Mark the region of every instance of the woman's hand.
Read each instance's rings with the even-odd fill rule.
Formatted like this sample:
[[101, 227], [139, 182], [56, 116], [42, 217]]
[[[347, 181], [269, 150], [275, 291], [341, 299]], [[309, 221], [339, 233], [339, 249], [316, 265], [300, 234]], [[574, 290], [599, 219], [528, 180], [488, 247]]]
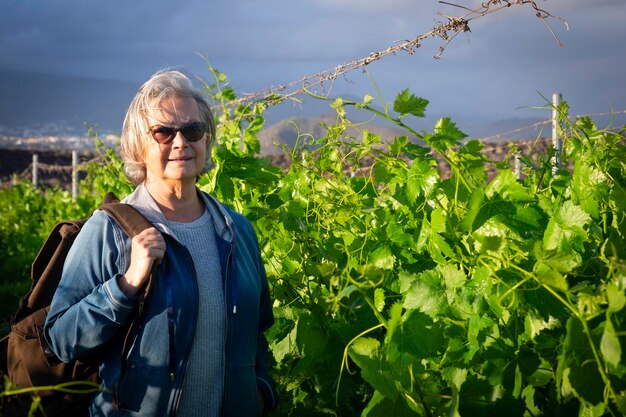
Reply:
[[148, 278], [154, 261], [158, 263], [163, 257], [165, 252], [165, 242], [160, 232], [156, 228], [151, 227], [132, 238], [131, 257], [130, 266], [125, 274], [120, 278], [118, 282], [123, 292], [130, 296], [136, 295]]

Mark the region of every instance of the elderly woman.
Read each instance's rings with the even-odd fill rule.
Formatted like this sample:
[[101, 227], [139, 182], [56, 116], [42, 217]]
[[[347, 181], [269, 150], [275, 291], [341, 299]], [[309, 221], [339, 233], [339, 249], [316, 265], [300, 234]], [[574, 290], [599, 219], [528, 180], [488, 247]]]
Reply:
[[[67, 258], [61, 282], [53, 300], [44, 331], [45, 337], [56, 355], [63, 361], [86, 358], [98, 360], [103, 389], [91, 400], [91, 416], [258, 416], [272, 409], [277, 403], [276, 389], [268, 374], [268, 345], [263, 333], [274, 323], [267, 280], [254, 229], [247, 220], [196, 187], [196, 179], [208, 169], [211, 144], [215, 137], [215, 123], [209, 106], [184, 75], [177, 71], [161, 71], [152, 76], [139, 90], [128, 109], [121, 138], [121, 151], [127, 175], [138, 187], [123, 201], [137, 208], [155, 226], [130, 239], [103, 211], [96, 211], [82, 229]], [[154, 264], [158, 264], [157, 276], [132, 338], [128, 352], [121, 358], [123, 341], [139, 293], [146, 282]]]

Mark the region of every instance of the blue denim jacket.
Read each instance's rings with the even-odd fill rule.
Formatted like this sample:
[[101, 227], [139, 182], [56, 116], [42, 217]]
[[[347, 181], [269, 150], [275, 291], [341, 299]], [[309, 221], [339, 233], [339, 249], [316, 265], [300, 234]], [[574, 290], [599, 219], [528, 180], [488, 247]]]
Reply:
[[[131, 241], [114, 221], [101, 211], [96, 211], [83, 227], [68, 255], [60, 284], [55, 294], [44, 329], [44, 334], [52, 350], [63, 362], [77, 359], [98, 358], [103, 389], [93, 400], [90, 408], [91, 416], [175, 416], [182, 392], [186, 366], [201, 366], [187, 361], [194, 333], [197, 310], [197, 286], [194, 267], [188, 251], [165, 225], [165, 218], [145, 187], [141, 185], [123, 201], [132, 205], [145, 215], [163, 234], [166, 244], [165, 255], [158, 268], [157, 277], [145, 306], [145, 312], [136, 325], [127, 357], [121, 358], [123, 340], [136, 300], [123, 294], [116, 280], [129, 267]], [[275, 407], [278, 399], [276, 389], [268, 374], [269, 347], [263, 333], [274, 321], [266, 276], [255, 233], [248, 221], [207, 194], [199, 192], [213, 219], [222, 270], [227, 311], [223, 312], [226, 321], [225, 386], [222, 416], [260, 416], [258, 394], [262, 394], [266, 411]], [[113, 407], [113, 395], [117, 384], [118, 407]]]

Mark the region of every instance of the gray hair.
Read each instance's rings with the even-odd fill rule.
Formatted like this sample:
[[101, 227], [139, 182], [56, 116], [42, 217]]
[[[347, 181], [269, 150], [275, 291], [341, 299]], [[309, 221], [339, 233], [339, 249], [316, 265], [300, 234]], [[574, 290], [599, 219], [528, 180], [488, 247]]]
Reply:
[[138, 185], [146, 179], [146, 167], [145, 162], [146, 146], [152, 139], [148, 131], [148, 125], [147, 115], [154, 104], [171, 97], [192, 97], [196, 102], [202, 118], [207, 127], [206, 160], [201, 174], [207, 172], [212, 168], [211, 155], [211, 150], [215, 137], [215, 121], [209, 105], [200, 92], [195, 89], [187, 76], [177, 70], [161, 70], [154, 74], [140, 88], [133, 99], [127, 111], [122, 128], [120, 153], [124, 163], [125, 173], [132, 183]]

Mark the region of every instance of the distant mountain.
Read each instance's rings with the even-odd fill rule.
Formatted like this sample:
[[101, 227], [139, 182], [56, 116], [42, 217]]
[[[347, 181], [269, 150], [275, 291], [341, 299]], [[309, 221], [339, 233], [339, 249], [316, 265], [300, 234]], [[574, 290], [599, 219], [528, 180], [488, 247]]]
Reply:
[[[140, 83], [106, 79], [66, 76], [4, 70], [0, 69], [0, 136], [37, 137], [48, 137], [87, 136], [87, 126], [95, 126], [99, 134], [119, 134], [126, 110]], [[320, 126], [320, 122], [333, 123], [335, 115], [330, 100], [320, 100], [305, 96], [298, 98], [299, 102], [286, 101], [279, 105], [270, 107], [264, 112], [267, 127], [260, 133], [264, 152], [276, 153], [278, 149], [271, 143], [275, 140], [292, 147], [298, 135], [297, 131], [319, 137], [325, 133]], [[511, 118], [504, 120], [484, 120], [474, 118], [469, 114], [449, 115], [459, 128], [474, 138], [489, 137], [494, 140], [527, 139], [549, 135], [550, 128], [549, 124], [539, 125], [540, 118]], [[384, 138], [404, 134], [382, 118], [378, 117], [369, 122], [367, 127]], [[440, 116], [427, 112], [427, 118], [409, 120], [409, 124], [419, 131], [423, 130], [432, 132], [433, 125]], [[369, 112], [347, 107], [348, 118], [354, 122], [368, 122], [373, 115]], [[619, 115], [612, 123], [619, 125], [624, 123], [626, 115]], [[610, 118], [606, 117], [598, 125], [605, 126], [610, 123]], [[343, 94], [346, 99], [356, 101], [360, 99]]]
[[[470, 138], [482, 138], [511, 132], [512, 136], [498, 136], [493, 139], [527, 139], [534, 138], [541, 133], [546, 134], [550, 129], [549, 125], [538, 125], [543, 120], [535, 117], [515, 117], [503, 119], [478, 119], [470, 114], [436, 114], [427, 110], [425, 118], [407, 117], [404, 121], [418, 132], [432, 132], [435, 124], [440, 117], [450, 117], [460, 130], [468, 134]], [[268, 108], [264, 114], [266, 124], [270, 129], [274, 129], [278, 126], [283, 127], [282, 122], [286, 120], [296, 120], [302, 123], [305, 127], [309, 125], [303, 119], [311, 119], [314, 126], [318, 123], [318, 119], [323, 121], [325, 117], [335, 117], [328, 115], [335, 112], [330, 106], [331, 101], [314, 99], [310, 97], [303, 97], [300, 103], [285, 102]], [[393, 131], [400, 132], [395, 125], [379, 116], [374, 117], [370, 112], [350, 106], [346, 106], [347, 118], [353, 122], [373, 124], [379, 127], [386, 127]], [[344, 99], [359, 102], [358, 98], [343, 95]], [[383, 110], [374, 103], [374, 107], [379, 111]], [[290, 137], [294, 136], [295, 132], [291, 132]], [[544, 128], [542, 133], [540, 127]]]
[[[326, 130], [321, 124], [331, 125], [336, 123], [336, 116], [330, 115], [322, 115], [324, 116], [306, 118], [302, 117], [287, 119], [266, 127], [259, 132], [259, 140], [261, 143], [261, 155], [268, 155], [277, 154], [282, 152], [278, 145], [285, 145], [290, 149], [294, 147], [299, 140], [301, 144], [308, 141], [312, 138], [320, 138], [326, 136]], [[348, 128], [345, 134], [361, 140], [365, 128], [370, 132], [379, 136], [383, 141], [390, 140], [399, 135], [406, 135], [405, 131], [371, 123], [366, 126]]]
[[139, 85], [130, 82], [79, 77], [64, 76], [36, 73], [0, 70], [0, 134], [11, 134], [22, 137], [21, 132], [29, 132], [28, 137], [39, 131], [43, 135], [85, 135], [87, 131], [86, 125], [97, 126], [99, 132], [120, 132], [126, 109]]

